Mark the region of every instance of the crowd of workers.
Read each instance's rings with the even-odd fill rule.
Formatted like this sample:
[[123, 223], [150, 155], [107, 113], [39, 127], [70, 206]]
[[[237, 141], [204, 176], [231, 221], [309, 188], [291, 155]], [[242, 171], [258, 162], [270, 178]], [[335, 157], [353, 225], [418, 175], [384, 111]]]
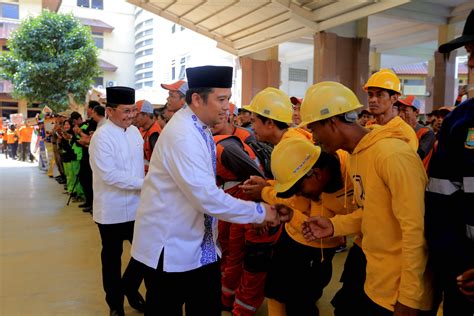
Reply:
[[[135, 90], [125, 87], [108, 87], [105, 107], [94, 101], [89, 102], [86, 122], [77, 111], [66, 117], [57, 116], [50, 138], [56, 164], [61, 175], [57, 178], [97, 223], [102, 242], [102, 279], [111, 315], [124, 315], [124, 297], [132, 307], [149, 315], [181, 315], [184, 307], [186, 315], [220, 315], [223, 309], [235, 315], [254, 315], [266, 297], [269, 315], [320, 315], [316, 303], [332, 277], [332, 260], [337, 250], [346, 243], [345, 236], [352, 236], [353, 242], [344, 265], [340, 289], [332, 300], [335, 315], [436, 315], [442, 300], [444, 316], [471, 316], [474, 312], [474, 100], [469, 98], [453, 107], [443, 107], [427, 115], [426, 121], [420, 120], [420, 102], [414, 96], [402, 94], [399, 78], [391, 70], [382, 69], [371, 75], [364, 87], [368, 97], [367, 107], [361, 104], [354, 92], [340, 83], [327, 81], [310, 86], [303, 99], [289, 96], [279, 89], [267, 88], [257, 93], [250, 103], [239, 109], [229, 102], [233, 68], [229, 67], [205, 66], [186, 69], [187, 80], [161, 85], [169, 94], [165, 108], [156, 109], [146, 100], [135, 101]], [[443, 54], [464, 45], [470, 55], [467, 65], [474, 68], [474, 15], [471, 11], [462, 37], [439, 47]], [[30, 128], [27, 123], [17, 134], [12, 126], [5, 134], [11, 159], [16, 157], [15, 134], [22, 145], [22, 160], [28, 158], [31, 133], [20, 132]], [[126, 240], [132, 243], [132, 257], [122, 277], [121, 261], [122, 243]], [[146, 299], [137, 291], [144, 279], [146, 288]]]

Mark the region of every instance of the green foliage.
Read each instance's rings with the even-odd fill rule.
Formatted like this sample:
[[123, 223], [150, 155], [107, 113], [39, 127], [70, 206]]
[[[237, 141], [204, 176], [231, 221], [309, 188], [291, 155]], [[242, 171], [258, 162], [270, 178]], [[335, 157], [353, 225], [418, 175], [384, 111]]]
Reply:
[[12, 82], [14, 87], [13, 96], [17, 98], [25, 98], [30, 102], [35, 101], [44, 102], [56, 112], [64, 110], [68, 107], [68, 94], [72, 94], [77, 103], [84, 103], [87, 92], [93, 82], [93, 78], [98, 76], [100, 72], [98, 65], [98, 51], [92, 38], [90, 29], [84, 26], [71, 14], [61, 14], [47, 11], [43, 11], [41, 15], [25, 19], [20, 26], [12, 35], [8, 42], [9, 51], [3, 53], [0, 57], [0, 77]]

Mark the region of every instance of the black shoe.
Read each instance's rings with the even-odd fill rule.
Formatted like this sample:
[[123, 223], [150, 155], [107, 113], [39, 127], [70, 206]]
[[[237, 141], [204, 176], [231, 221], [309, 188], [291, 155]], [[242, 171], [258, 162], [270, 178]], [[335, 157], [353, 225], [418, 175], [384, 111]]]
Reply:
[[88, 206], [84, 208], [81, 210], [84, 212], [92, 213], [92, 208], [93, 210], [92, 206]]
[[78, 207], [83, 208], [89, 207], [90, 206], [86, 201], [85, 203], [79, 204]]
[[141, 294], [138, 291], [133, 294], [126, 294], [126, 296], [130, 306], [138, 311], [143, 313], [145, 310], [145, 301]]
[[112, 310], [111, 308], [109, 315], [112, 316], [125, 316], [124, 310], [122, 309]]

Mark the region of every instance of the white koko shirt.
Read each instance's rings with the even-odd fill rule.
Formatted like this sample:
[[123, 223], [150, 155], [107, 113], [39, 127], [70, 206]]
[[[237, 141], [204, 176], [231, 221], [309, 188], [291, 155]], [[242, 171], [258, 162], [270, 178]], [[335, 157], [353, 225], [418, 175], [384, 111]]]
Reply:
[[214, 142], [209, 129], [195, 116], [190, 107], [185, 106], [177, 112], [163, 130], [158, 140], [151, 158], [150, 168], [143, 185], [135, 226], [132, 247], [132, 256], [137, 260], [152, 268], [157, 268], [160, 255], [164, 248], [164, 272], [182, 272], [191, 270], [216, 261], [221, 254], [217, 244], [217, 218], [235, 223], [262, 223], [266, 214], [264, 208], [258, 203], [236, 199], [227, 194], [216, 186], [215, 173], [216, 152]]
[[143, 184], [144, 174], [144, 164], [143, 139], [138, 129], [133, 125], [126, 129], [126, 130], [116, 125], [112, 121], [108, 120], [93, 134], [89, 147], [90, 159], [90, 163], [93, 174], [93, 190], [94, 194], [93, 207], [93, 218], [95, 222], [102, 224], [113, 224], [134, 221], [140, 197], [140, 191]]

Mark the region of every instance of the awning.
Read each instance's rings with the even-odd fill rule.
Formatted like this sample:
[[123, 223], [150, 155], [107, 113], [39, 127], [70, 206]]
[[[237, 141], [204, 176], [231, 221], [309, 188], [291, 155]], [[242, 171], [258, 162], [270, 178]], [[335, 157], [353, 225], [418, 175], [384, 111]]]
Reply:
[[241, 56], [253, 53], [285, 42], [314, 34], [380, 12], [408, 3], [411, 0], [350, 1], [316, 0], [254, 0], [250, 1], [236, 0], [222, 0], [216, 1], [194, 0], [181, 1], [173, 0], [127, 0], [128, 2], [217, 41], [217, 47], [236, 55]]
[[114, 72], [118, 69], [118, 67], [104, 60], [99, 58], [99, 66], [103, 71], [107, 71]]
[[85, 18], [81, 17], [77, 17], [81, 22], [82, 24], [91, 27], [92, 32], [107, 32], [109, 33], [113, 31], [114, 27], [100, 20], [94, 19]]

